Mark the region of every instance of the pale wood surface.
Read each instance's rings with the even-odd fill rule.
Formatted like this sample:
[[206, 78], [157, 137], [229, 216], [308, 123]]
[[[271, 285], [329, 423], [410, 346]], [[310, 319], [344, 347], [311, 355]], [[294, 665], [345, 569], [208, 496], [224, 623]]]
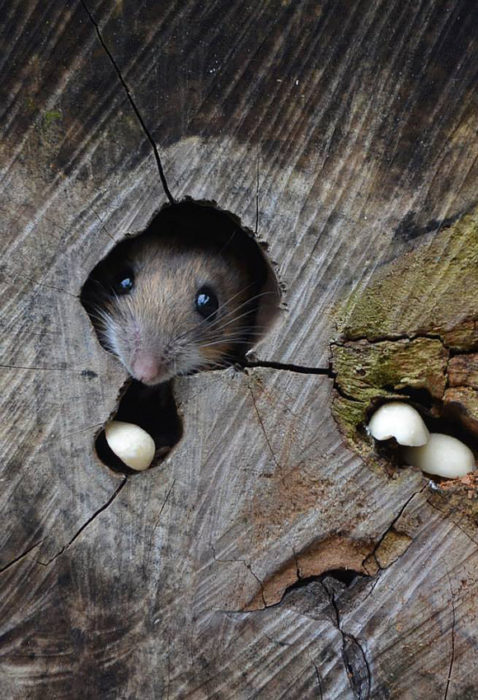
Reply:
[[[348, 387], [323, 376], [273, 369], [215, 372], [178, 380], [175, 389], [185, 437], [160, 467], [125, 479], [99, 463], [92, 449], [94, 435], [114, 408], [126, 374], [99, 346], [77, 296], [90, 269], [126, 232], [141, 229], [165, 200], [149, 147], [82, 3], [25, 1], [1, 4], [2, 120], [0, 209], [2, 216], [2, 331], [1, 380], [2, 496], [0, 654], [5, 698], [231, 698], [373, 698], [476, 697], [477, 690], [478, 539], [474, 490], [439, 490], [412, 468], [390, 474], [383, 459], [356, 432], [347, 406], [340, 429], [333, 416]], [[472, 216], [457, 231], [446, 227], [475, 204], [478, 178], [477, 95], [477, 9], [474, 2], [380, 2], [146, 3], [127, 1], [88, 5], [161, 152], [172, 194], [215, 200], [254, 229], [257, 209], [259, 238], [267, 241], [286, 289], [287, 311], [256, 353], [261, 359], [312, 367], [327, 367], [331, 355], [361, 338], [389, 343], [416, 334], [440, 345], [437, 354], [476, 350], [477, 298], [472, 275], [477, 227]], [[419, 276], [423, 259], [431, 282], [414, 295], [413, 274], [398, 286], [392, 272], [411, 269]], [[348, 568], [360, 574], [347, 584], [323, 573]], [[383, 389], [375, 374], [359, 400]], [[363, 322], [369, 299], [375, 310], [371, 325]], [[281, 596], [299, 578], [318, 577]]]

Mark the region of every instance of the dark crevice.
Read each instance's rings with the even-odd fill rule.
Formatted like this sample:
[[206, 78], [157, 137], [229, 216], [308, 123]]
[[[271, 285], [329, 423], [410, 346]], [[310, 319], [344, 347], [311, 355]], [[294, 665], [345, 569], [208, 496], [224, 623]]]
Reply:
[[256, 577], [260, 585], [264, 607], [264, 609], [269, 609], [277, 607], [283, 604], [288, 594], [292, 591], [306, 587], [314, 583], [319, 583], [323, 584], [327, 579], [337, 582], [340, 586], [348, 588], [352, 587], [354, 583], [360, 579], [369, 579], [368, 575], [358, 571], [343, 568], [326, 570], [320, 574], [303, 577], [300, 576], [300, 570], [297, 564], [297, 580], [286, 588], [283, 593], [280, 600], [274, 603], [267, 604], [264, 595], [264, 588], [262, 582]]
[[353, 695], [356, 700], [368, 700], [370, 696], [372, 682], [371, 669], [366, 655], [362, 646], [356, 637], [342, 629], [339, 608], [333, 587], [328, 586], [326, 581], [321, 584], [328, 595], [334, 614], [336, 627], [342, 638], [342, 656]]
[[270, 607], [271, 606], [267, 606], [264, 593], [264, 586], [262, 581], [255, 573], [252, 569], [252, 565], [245, 563], [247, 562], [243, 562], [246, 567], [259, 584], [260, 588], [262, 601], [264, 606], [264, 608]]
[[[118, 409], [114, 416], [114, 420], [137, 425], [147, 432], [153, 438], [156, 448], [155, 454], [151, 466], [159, 465], [181, 439], [183, 434], [183, 424], [178, 414], [171, 381], [154, 386], [147, 386], [135, 380], [130, 380], [126, 385], [126, 389], [122, 391]], [[114, 471], [129, 475], [141, 473], [128, 467], [112, 452], [106, 440], [103, 428], [95, 440], [95, 448], [100, 460]]]
[[292, 590], [303, 588], [314, 582], [322, 582], [327, 578], [331, 578], [342, 584], [349, 589], [359, 578], [367, 578], [367, 576], [361, 573], [351, 569], [340, 568], [328, 570], [320, 574], [302, 578], [298, 569], [297, 572], [298, 580], [294, 583], [287, 587], [280, 602], [281, 602], [287, 594]]
[[88, 16], [96, 31], [99, 40], [113, 67], [117, 75], [135, 114], [146, 136], [152, 147], [162, 185], [165, 193], [171, 204], [175, 204], [175, 200], [171, 194], [167, 184], [158, 150], [153, 138], [144, 121], [134, 101], [128, 86], [112, 54], [104, 40], [98, 25], [84, 0], [80, 0]]
[[46, 562], [37, 559], [37, 563], [43, 566], [48, 566], [66, 550], [70, 547], [86, 528], [104, 511], [110, 506], [119, 494], [127, 482], [128, 478], [126, 475], [123, 480], [116, 489], [106, 503], [97, 510], [93, 514], [79, 529], [69, 541], [66, 545], [63, 546], [59, 552]]
[[0, 574], [8, 570], [9, 568], [17, 563], [29, 554], [33, 550], [41, 544], [43, 540], [41, 540], [32, 545], [28, 548], [22, 553], [16, 557], [7, 564], [0, 569]]
[[251, 360], [246, 362], [241, 366], [245, 369], [254, 368], [269, 368], [288, 371], [298, 373], [316, 375], [324, 375], [333, 379], [337, 376], [330, 365], [325, 368], [319, 368], [272, 361], [260, 360]]
[[390, 533], [410, 503], [417, 495], [421, 493], [427, 488], [427, 484], [424, 484], [420, 489], [412, 493], [411, 495], [400, 508], [396, 516], [392, 520], [378, 540], [375, 545], [373, 550], [369, 556], [373, 556], [380, 570], [381, 568], [375, 558], [375, 555], [388, 533]]
[[[382, 389], [393, 394], [399, 395], [409, 400], [409, 402], [418, 405], [422, 410], [424, 409], [430, 411], [436, 402], [428, 389], [407, 386], [402, 388], [396, 388], [392, 385], [388, 384], [384, 384]], [[386, 403], [386, 399], [382, 399], [381, 403]], [[370, 411], [367, 418], [371, 418], [371, 412]], [[375, 405], [378, 407], [379, 403]]]
[[315, 670], [315, 674], [317, 679], [317, 685], [318, 687], [320, 700], [322, 700], [323, 696], [323, 694], [322, 679], [318, 668], [316, 664], [314, 663], [313, 662], [313, 666]]
[[449, 349], [449, 354], [450, 359], [454, 357], [464, 355], [464, 356], [469, 355], [473, 355], [477, 353], [478, 349], [478, 343], [475, 342], [471, 347], [467, 348], [458, 348], [454, 347]]
[[355, 403], [360, 403], [363, 401], [360, 399], [355, 397], [344, 390], [337, 381], [337, 376], [334, 380], [334, 388], [339, 396], [342, 398]]
[[363, 574], [351, 569], [341, 568], [339, 569], [333, 569], [328, 571], [324, 573], [324, 577], [329, 577], [333, 578], [347, 587], [351, 586], [360, 578], [364, 577]]
[[[358, 700], [366, 699], [370, 698], [371, 682], [371, 672], [368, 660], [364, 650], [358, 639], [349, 633], [345, 632], [339, 627], [339, 630], [342, 635], [344, 643], [343, 648], [343, 658], [349, 673], [349, 676], [353, 691]], [[358, 662], [353, 658], [358, 655]], [[365, 674], [362, 672], [365, 667]]]
[[450, 589], [451, 599], [452, 615], [451, 638], [451, 646], [450, 663], [449, 665], [447, 679], [444, 696], [444, 700], [447, 700], [448, 694], [453, 668], [455, 657], [455, 639], [456, 617], [455, 603], [453, 591], [451, 586], [450, 577], [448, 573], [448, 580]]

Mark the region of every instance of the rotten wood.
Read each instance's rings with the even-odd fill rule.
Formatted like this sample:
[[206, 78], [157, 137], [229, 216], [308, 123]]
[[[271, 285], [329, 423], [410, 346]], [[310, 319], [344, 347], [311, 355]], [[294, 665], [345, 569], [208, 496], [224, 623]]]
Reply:
[[[414, 469], [388, 464], [362, 427], [373, 402], [409, 394], [418, 403], [426, 393], [431, 421], [454, 415], [465, 432], [477, 422], [476, 371], [478, 299], [477, 136], [478, 9], [472, 0], [313, 2], [153, 3], [14, 0], [3, 7], [0, 41], [4, 80], [1, 85], [2, 353], [0, 362], [2, 421], [1, 647], [2, 695], [14, 699], [49, 697], [335, 698], [474, 697], [478, 690], [476, 617], [478, 613], [477, 490], [473, 483], [434, 484]], [[115, 409], [125, 373], [100, 346], [77, 296], [90, 270], [127, 232], [141, 230], [166, 199], [150, 143], [127, 98], [119, 74], [158, 149], [172, 196], [216, 200], [266, 241], [285, 288], [286, 309], [245, 373], [232, 369], [177, 379], [174, 390], [184, 429], [182, 440], [159, 467], [129, 477], [101, 465], [93, 450], [94, 436]]]

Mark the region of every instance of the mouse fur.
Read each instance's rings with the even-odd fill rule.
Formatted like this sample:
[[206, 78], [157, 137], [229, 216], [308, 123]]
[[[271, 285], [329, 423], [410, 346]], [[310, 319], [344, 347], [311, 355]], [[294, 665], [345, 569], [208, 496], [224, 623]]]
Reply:
[[[215, 221], [213, 226], [207, 226], [211, 212], [188, 203], [188, 207], [176, 205], [161, 218], [162, 211], [143, 234], [123, 241], [94, 270], [82, 292], [82, 301], [90, 315], [102, 345], [117, 356], [129, 373], [144, 384], [152, 385], [169, 380], [176, 375], [189, 374], [200, 370], [227, 366], [243, 358], [245, 353], [263, 334], [264, 328], [257, 323], [261, 299], [269, 298], [267, 303], [276, 309], [280, 292], [276, 284], [270, 284], [270, 273], [262, 253], [252, 240], [229, 218]], [[198, 292], [206, 290], [206, 298], [218, 303], [215, 312], [203, 316], [198, 310]], [[122, 279], [133, 285], [123, 294]]]

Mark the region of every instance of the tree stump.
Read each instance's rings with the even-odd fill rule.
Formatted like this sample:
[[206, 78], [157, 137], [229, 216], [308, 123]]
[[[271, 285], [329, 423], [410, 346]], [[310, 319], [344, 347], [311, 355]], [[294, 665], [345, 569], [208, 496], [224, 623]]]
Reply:
[[[478, 579], [476, 478], [436, 483], [417, 470], [395, 464], [393, 452], [379, 451], [363, 429], [372, 408], [386, 399], [406, 397], [439, 425], [455, 426], [475, 448], [478, 442], [478, 224], [477, 45], [478, 9], [472, 1], [263, 2], [183, 3], [14, 0], [2, 9], [2, 169], [2, 434], [1, 693], [4, 698], [473, 698], [478, 691], [477, 650]], [[125, 85], [160, 153], [168, 186], [175, 197], [217, 201], [266, 242], [285, 289], [286, 308], [245, 371], [207, 372], [174, 380], [174, 397], [183, 426], [183, 438], [160, 465], [132, 476], [113, 472], [96, 457], [93, 440], [114, 410], [127, 375], [114, 357], [102, 350], [78, 295], [92, 267], [128, 232], [141, 230], [166, 200], [148, 138], [128, 100]]]

